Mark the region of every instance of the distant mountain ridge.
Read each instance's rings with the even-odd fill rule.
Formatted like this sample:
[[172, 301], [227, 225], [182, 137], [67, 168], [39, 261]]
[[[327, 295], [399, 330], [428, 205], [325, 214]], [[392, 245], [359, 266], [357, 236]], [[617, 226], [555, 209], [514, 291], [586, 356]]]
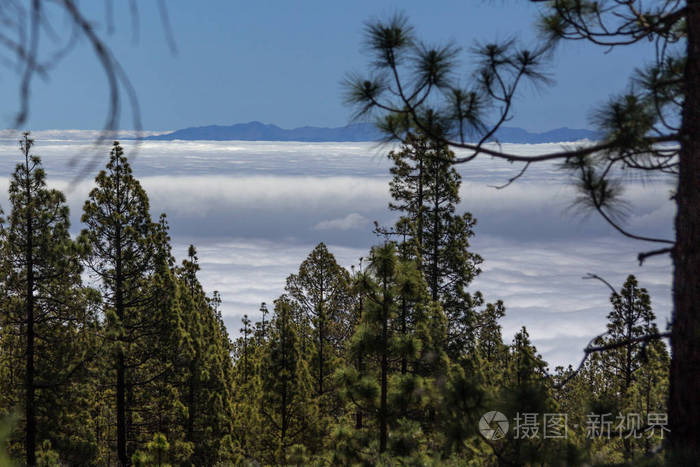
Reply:
[[[219, 141], [230, 140], [253, 141], [285, 141], [308, 142], [368, 142], [379, 141], [382, 137], [381, 133], [372, 123], [356, 123], [341, 127], [328, 128], [307, 126], [291, 129], [284, 129], [272, 124], [266, 124], [256, 121], [246, 123], [240, 123], [227, 126], [215, 125], [185, 128], [168, 133], [150, 136], [144, 139], [165, 141], [178, 140], [212, 140]], [[505, 143], [514, 143], [529, 144], [575, 141], [586, 139], [595, 140], [599, 138], [599, 133], [590, 130], [580, 129], [560, 128], [541, 133], [533, 133], [521, 128], [511, 127], [503, 127], [495, 134], [497, 141]]]

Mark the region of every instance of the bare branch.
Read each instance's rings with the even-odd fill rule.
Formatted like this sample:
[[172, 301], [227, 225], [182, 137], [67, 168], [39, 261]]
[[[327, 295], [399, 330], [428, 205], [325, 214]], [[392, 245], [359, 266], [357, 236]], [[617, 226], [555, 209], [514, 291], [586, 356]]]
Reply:
[[488, 185], [491, 187], [497, 189], [503, 189], [507, 187], [524, 175], [530, 164], [530, 162], [527, 162], [519, 173], [512, 177], [505, 183], [501, 185]]
[[644, 252], [639, 253], [638, 256], [639, 265], [641, 266], [646, 259], [652, 256], [660, 255], [674, 252], [673, 251], [673, 247], [668, 247], [670, 248], [665, 248]]
[[160, 16], [164, 31], [167, 42], [172, 54], [175, 55], [177, 54], [177, 47], [172, 30], [168, 14], [168, 11], [166, 6], [164, 0], [159, 0], [158, 4]]
[[567, 377], [553, 386], [554, 389], [561, 389], [581, 371], [590, 355], [597, 352], [601, 352], [618, 348], [623, 347], [632, 343], [644, 343], [665, 338], [671, 338], [671, 332], [659, 333], [655, 333], [619, 341], [607, 344], [594, 346], [593, 343], [607, 335], [609, 333], [605, 332], [591, 339], [588, 344], [584, 349], [584, 355], [577, 368], [570, 373]]
[[588, 273], [587, 275], [583, 277], [584, 280], [591, 279], [595, 279], [600, 281], [606, 285], [612, 292], [614, 295], [618, 295], [616, 290], [608, 281], [601, 277], [597, 275], [592, 273]]

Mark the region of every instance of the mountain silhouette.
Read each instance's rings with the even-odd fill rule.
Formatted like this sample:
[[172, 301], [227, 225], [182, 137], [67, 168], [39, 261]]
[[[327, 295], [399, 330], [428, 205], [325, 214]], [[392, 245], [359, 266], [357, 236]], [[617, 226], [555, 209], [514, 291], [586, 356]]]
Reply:
[[[146, 137], [145, 140], [159, 140], [163, 141], [182, 140], [210, 140], [219, 141], [230, 140], [253, 141], [286, 141], [309, 142], [368, 142], [381, 140], [383, 135], [372, 123], [356, 123], [341, 127], [334, 127], [328, 128], [307, 126], [291, 129], [284, 129], [272, 124], [266, 124], [256, 121], [246, 123], [242, 123], [225, 126], [215, 125], [185, 128], [168, 133]], [[495, 134], [495, 140], [504, 143], [527, 143], [531, 144], [570, 141], [576, 141], [584, 139], [594, 140], [599, 138], [599, 134], [593, 131], [584, 129], [572, 129], [564, 127], [540, 133], [534, 133], [517, 127], [503, 127]]]

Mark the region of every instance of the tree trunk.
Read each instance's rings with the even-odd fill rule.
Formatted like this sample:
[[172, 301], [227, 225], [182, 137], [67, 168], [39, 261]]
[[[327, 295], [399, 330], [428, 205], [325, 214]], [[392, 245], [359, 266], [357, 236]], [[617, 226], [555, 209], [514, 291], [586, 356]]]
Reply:
[[671, 347], [672, 351], [669, 410], [671, 454], [680, 461], [695, 462], [700, 458], [700, 430], [697, 425], [700, 420], [700, 324], [700, 0], [687, 0], [687, 60], [685, 72], [685, 99], [682, 118], [681, 143], [678, 186], [676, 197], [677, 211], [675, 223], [676, 241], [673, 254], [674, 270], [673, 293], [674, 304]]
[[26, 438], [25, 442], [26, 458], [27, 465], [31, 467], [36, 465], [36, 426], [34, 364], [35, 349], [34, 344], [35, 333], [34, 328], [34, 284], [33, 239], [31, 183], [29, 161], [29, 151], [30, 145], [25, 134], [24, 145], [25, 150], [26, 190], [27, 201], [26, 214], [26, 264], [27, 270], [26, 295], [26, 317], [27, 323], [25, 391]]
[[439, 211], [439, 193], [437, 193], [438, 187], [438, 181], [436, 178], [435, 185], [436, 194], [434, 194], [435, 198], [434, 204], [432, 242], [432, 271], [431, 284], [432, 300], [437, 301], [439, 297], [438, 289], [439, 283], [438, 271], [440, 231], [439, 230], [440, 226]]
[[[120, 347], [117, 352], [117, 386], [116, 390], [117, 406], [117, 453], [118, 461], [121, 466], [126, 466], [130, 465], [129, 459], [127, 454], [126, 405], [126, 375], [125, 356], [122, 348]], [[115, 256], [116, 260], [115, 269], [115, 305], [120, 327], [124, 325], [125, 314], [123, 298], [122, 255], [120, 238], [121, 232], [119, 226], [117, 226], [115, 238]], [[120, 344], [123, 339], [122, 330], [119, 331], [119, 338]]]
[[382, 344], [381, 367], [381, 389], [379, 417], [380, 421], [380, 454], [386, 451], [388, 435], [388, 406], [387, 402], [388, 382], [388, 325], [389, 313], [387, 300], [388, 300], [387, 282], [388, 278], [384, 277], [384, 286], [382, 306]]
[[117, 452], [118, 460], [121, 466], [129, 466], [126, 445], [126, 425], [125, 382], [125, 364], [123, 351], [119, 349], [117, 357], [117, 438]]
[[626, 323], [625, 336], [628, 342], [625, 349], [626, 350], [625, 373], [625, 395], [631, 386], [632, 378], [632, 355], [635, 345], [631, 340], [636, 336], [633, 336], [633, 327], [636, 321], [634, 306], [635, 289], [633, 286], [627, 298], [627, 312], [625, 318]]
[[417, 249], [420, 254], [418, 260], [418, 266], [422, 267], [423, 241], [424, 217], [424, 195], [423, 191], [424, 179], [424, 163], [423, 159], [425, 156], [424, 152], [419, 154], [419, 161], [417, 199], [416, 203], [418, 212], [417, 213]]
[[[363, 416], [362, 411], [358, 405], [356, 415], [355, 428], [359, 430], [363, 428]], [[359, 352], [357, 366], [358, 372], [361, 377], [364, 373], [364, 361], [362, 352]], [[360, 294], [359, 303], [359, 310], [358, 323], [362, 323], [363, 307], [363, 299]]]
[[[324, 331], [326, 317], [325, 300], [324, 295], [325, 291], [324, 284], [325, 279], [321, 279], [320, 283], [319, 292], [320, 302], [318, 306], [317, 316], [318, 320], [319, 352], [318, 359], [319, 368], [318, 385], [318, 395], [320, 399], [324, 392], [323, 384], [324, 372], [324, 352], [323, 354], [325, 336]], [[325, 278], [323, 271], [323, 266], [321, 266], [321, 275]]]
[[[624, 395], [626, 398], [632, 382], [632, 374], [633, 370], [632, 365], [632, 353], [636, 345], [630, 341], [636, 336], [633, 336], [633, 325], [635, 324], [634, 303], [635, 290], [633, 286], [632, 289], [627, 299], [626, 334], [625, 338], [629, 341], [625, 349], [626, 353], [625, 368], [625, 378]], [[623, 438], [623, 443], [625, 460], [629, 462], [631, 459], [632, 454], [631, 449], [631, 439], [627, 436]]]
[[[407, 334], [407, 326], [408, 312], [407, 310], [408, 306], [406, 302], [406, 298], [402, 296], [402, 300], [401, 309], [402, 310], [401, 317], [401, 329], [402, 337], [405, 338]], [[406, 352], [402, 352], [401, 359], [401, 374], [404, 375], [407, 373], [407, 357], [405, 353]]]
[[[286, 446], [287, 442], [286, 438], [288, 427], [288, 384], [290, 379], [290, 375], [288, 374], [284, 376], [282, 388], [281, 414], [281, 421], [280, 444], [282, 455], [281, 463], [286, 465]], [[283, 367], [284, 368], [291, 370], [291, 363], [287, 359], [294, 350], [287, 347], [287, 335], [288, 331], [287, 326], [287, 319], [285, 315], [282, 329], [282, 333]], [[294, 372], [290, 371], [291, 378], [294, 378]]]
[[196, 378], [196, 370], [197, 372], [196, 363], [197, 359], [196, 358], [190, 361], [189, 369], [190, 375], [189, 373], [188, 404], [188, 414], [186, 430], [186, 440], [189, 442], [194, 442], [194, 426], [195, 408]]

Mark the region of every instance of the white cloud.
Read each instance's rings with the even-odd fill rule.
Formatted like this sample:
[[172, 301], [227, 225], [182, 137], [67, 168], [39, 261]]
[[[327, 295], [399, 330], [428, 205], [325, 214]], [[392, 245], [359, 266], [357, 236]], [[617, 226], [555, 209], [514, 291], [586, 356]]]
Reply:
[[[487, 301], [504, 300], [507, 312], [502, 324], [504, 339], [508, 343], [521, 327], [526, 326], [533, 342], [551, 366], [573, 364], [580, 359], [582, 350], [589, 339], [605, 330], [607, 314], [610, 310], [609, 290], [598, 281], [581, 279], [590, 272], [599, 274], [618, 287], [630, 273], [635, 274], [641, 285], [649, 290], [659, 326], [662, 330], [670, 316], [671, 298], [670, 288], [671, 268], [669, 258], [651, 258], [643, 268], [636, 263], [636, 254], [640, 245], [621, 238], [591, 238], [586, 243], [561, 240], [537, 243], [518, 243], [508, 238], [484, 237], [474, 242], [474, 249], [484, 257], [483, 271], [469, 288], [470, 292], [481, 289]], [[301, 244], [277, 241], [234, 239], [212, 242], [199, 238], [198, 250], [202, 268], [200, 276], [207, 291], [219, 290], [223, 298], [223, 310], [230, 332], [235, 335], [240, 327], [240, 317], [245, 314], [259, 320], [257, 309], [262, 301], [270, 302], [283, 293], [286, 276], [297, 271], [299, 265], [314, 247], [314, 243]], [[329, 243], [328, 248], [345, 268], [356, 263], [361, 256], [367, 256], [368, 247], [350, 248]], [[181, 258], [186, 253], [186, 244], [178, 243], [173, 250]]]
[[[133, 159], [134, 172], [149, 194], [153, 216], [165, 210], [169, 217], [176, 256], [184, 257], [188, 243], [196, 244], [202, 264], [201, 278], [208, 291], [219, 290], [224, 300], [223, 310], [230, 333], [237, 334], [243, 313], [255, 318], [260, 301], [271, 301], [283, 292], [284, 282], [319, 241], [324, 241], [345, 267], [356, 263], [378, 239], [372, 235], [369, 223], [374, 220], [389, 226], [396, 215], [388, 210], [388, 162], [385, 154], [390, 148], [364, 143], [190, 142], [142, 142], [134, 159], [134, 142], [125, 142], [126, 152]], [[504, 299], [508, 311], [503, 323], [505, 341], [510, 341], [520, 327], [526, 325], [534, 343], [552, 365], [577, 362], [588, 339], [604, 329], [609, 306], [607, 289], [599, 283], [580, 279], [587, 273], [597, 273], [619, 287], [630, 272], [636, 274], [642, 286], [648, 287], [661, 328], [670, 314], [671, 261], [664, 257], [650, 258], [641, 269], [635, 255], [647, 245], [626, 240], [594, 215], [586, 219], [568, 210], [573, 194], [567, 178], [552, 164], [534, 164], [521, 180], [502, 191], [488, 186], [504, 182], [520, 169], [516, 166], [485, 158], [457, 167], [463, 177], [461, 210], [470, 210], [478, 220], [471, 249], [484, 257], [483, 272], [469, 290], [482, 290], [488, 300]], [[668, 184], [651, 181], [645, 184], [633, 181], [627, 184], [626, 197], [634, 207], [626, 226], [635, 232], [658, 236], [672, 235], [673, 204], [668, 201]], [[47, 141], [37, 138], [36, 154], [43, 156], [50, 185], [65, 189], [78, 170], [68, 164], [74, 157], [95, 154], [91, 141]], [[20, 157], [15, 140], [0, 141], [0, 203], [7, 212], [7, 178]], [[93, 183], [91, 176], [74, 186], [67, 195], [76, 231], [79, 227], [80, 210]], [[504, 145], [505, 150], [527, 155], [556, 150], [560, 144], [541, 145]], [[100, 166], [105, 163], [110, 146], [106, 143], [99, 155]]]
[[[122, 138], [129, 138], [144, 137], [167, 133], [170, 131], [151, 131], [143, 130], [139, 132], [135, 130], [124, 130], [112, 131], [92, 130], [50, 129], [48, 130], [37, 130], [31, 131], [31, 138], [42, 141], [68, 140], [73, 141], [94, 141], [101, 137], [111, 140]], [[21, 137], [22, 131], [11, 129], [0, 130], [0, 139], [8, 139], [15, 140]]]
[[361, 214], [353, 212], [344, 217], [328, 220], [321, 221], [314, 226], [314, 229], [319, 230], [350, 230], [364, 228], [369, 225], [370, 220]]

